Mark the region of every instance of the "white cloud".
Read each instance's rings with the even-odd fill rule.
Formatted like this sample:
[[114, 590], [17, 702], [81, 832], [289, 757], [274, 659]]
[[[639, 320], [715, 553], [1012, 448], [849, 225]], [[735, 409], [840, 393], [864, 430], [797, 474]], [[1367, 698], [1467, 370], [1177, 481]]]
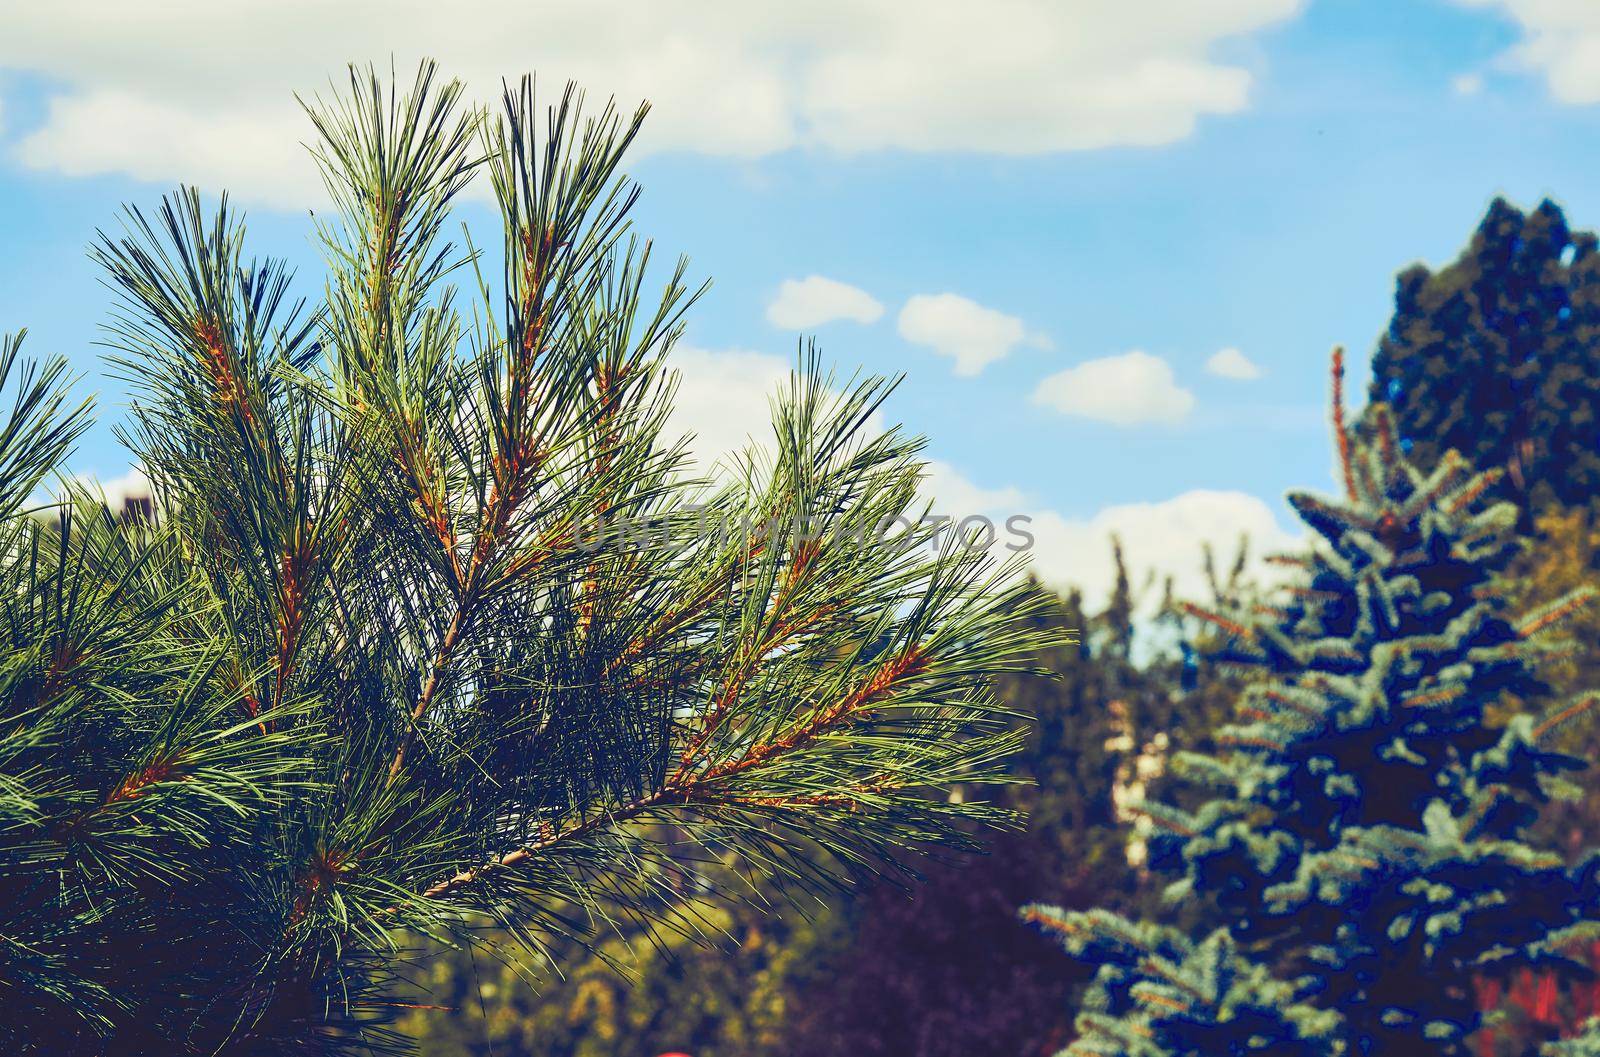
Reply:
[[[666, 423], [665, 436], [673, 440], [693, 433], [689, 451], [700, 473], [729, 469], [729, 456], [743, 451], [753, 442], [770, 450], [775, 442], [772, 415], [775, 398], [788, 391], [796, 361], [792, 358], [743, 349], [714, 350], [679, 344], [669, 353], [668, 365], [680, 375], [676, 399]], [[881, 412], [873, 412], [863, 428], [869, 433], [880, 433], [886, 428]]]
[[883, 316], [884, 306], [864, 290], [852, 285], [818, 275], [812, 275], [800, 280], [784, 280], [767, 310], [766, 317], [773, 325], [786, 329], [805, 330], [842, 319], [870, 325]]
[[[1298, 538], [1282, 528], [1269, 505], [1257, 497], [1237, 491], [1194, 490], [1160, 501], [1109, 506], [1087, 518], [1070, 517], [1033, 502], [1015, 487], [987, 488], [974, 483], [948, 464], [930, 463], [925, 490], [939, 513], [958, 519], [977, 514], [988, 518], [997, 527], [998, 547], [1016, 538], [1007, 532], [1007, 520], [1019, 514], [1029, 520], [1019, 525], [1035, 538], [1028, 551], [1033, 571], [1046, 583], [1061, 590], [1077, 586], [1091, 607], [1105, 604], [1115, 583], [1111, 544], [1113, 536], [1122, 542], [1125, 559], [1137, 585], [1153, 570], [1161, 581], [1170, 574], [1177, 597], [1204, 601], [1210, 596], [1203, 569], [1203, 549], [1208, 543], [1222, 562], [1233, 560], [1242, 535], [1249, 538], [1248, 574], [1267, 579], [1272, 575], [1261, 558], [1297, 547]], [[1154, 596], [1143, 599], [1147, 611], [1160, 601]]]
[[925, 466], [923, 492], [938, 512], [957, 518], [977, 514], [992, 516], [1024, 512], [1029, 508], [1028, 500], [1020, 489], [1010, 486], [993, 489], [977, 485], [950, 464], [932, 459]]
[[33, 167], [69, 173], [116, 172], [163, 180], [230, 181], [246, 197], [301, 207], [313, 173], [292, 145], [309, 133], [289, 93], [316, 89], [347, 60], [394, 60], [402, 69], [423, 53], [435, 56], [479, 98], [492, 98], [500, 79], [535, 67], [551, 89], [570, 76], [598, 95], [657, 102], [644, 146], [750, 158], [793, 148], [955, 150], [1016, 154], [1164, 143], [1184, 138], [1205, 115], [1237, 113], [1248, 105], [1254, 72], [1213, 56], [1218, 41], [1259, 31], [1294, 16], [1303, 0], [1151, 0], [1136, 5], [1102, 0], [999, 0], [977, 5], [965, 0], [824, 0], [786, 7], [732, 0], [546, 0], [534, 4], [508, 0], [350, 0], [333, 6], [317, 0], [172, 0], [155, 6], [121, 0], [61, 0], [9, 10], [0, 44], [0, 68], [39, 75], [56, 96], [41, 127], [24, 141], [20, 157]]
[[1558, 101], [1570, 104], [1600, 104], [1600, 7], [1591, 0], [1456, 0], [1463, 6], [1498, 9], [1520, 25], [1524, 38], [1500, 57], [1500, 64], [1507, 68], [1536, 72], [1543, 76], [1550, 94]]
[[793, 363], [776, 355], [744, 350], [710, 350], [680, 345], [672, 350], [668, 363], [679, 372], [679, 390], [665, 429], [668, 437], [695, 434], [689, 449], [701, 471], [708, 470], [731, 453], [743, 450], [751, 440], [771, 443], [771, 400], [789, 380]]
[[[98, 91], [51, 99], [45, 124], [21, 139], [15, 155], [29, 167], [80, 177], [119, 171], [149, 182], [171, 179], [214, 189], [242, 188], [273, 204], [310, 206], [323, 194], [318, 174], [303, 145], [309, 134], [303, 115], [255, 105], [231, 118], [227, 109], [210, 110], [116, 91]], [[278, 174], [270, 190], [257, 184], [263, 171]], [[182, 158], [183, 173], [172, 172], [173, 159]]]
[[954, 373], [959, 376], [975, 376], [991, 363], [1005, 357], [1018, 345], [1025, 343], [1039, 347], [1048, 347], [1048, 340], [1041, 335], [1031, 334], [1019, 318], [982, 305], [955, 293], [915, 294], [903, 305], [897, 320], [898, 334], [908, 341], [930, 347], [935, 353], [955, 360]]
[[1147, 423], [1176, 423], [1187, 417], [1195, 403], [1194, 394], [1178, 385], [1170, 366], [1165, 360], [1140, 350], [1134, 350], [1123, 354], [1091, 360], [1048, 376], [1039, 383], [1033, 394], [1034, 402], [1069, 415], [1125, 426]]
[[1466, 96], [1475, 96], [1482, 92], [1485, 82], [1482, 74], [1474, 72], [1460, 74], [1453, 78], [1451, 82], [1452, 90], [1459, 95]]
[[1263, 374], [1262, 369], [1238, 349], [1234, 347], [1227, 347], [1217, 351], [1206, 361], [1205, 368], [1208, 373], [1225, 378], [1248, 381], [1259, 379]]
[[1246, 573], [1263, 577], [1271, 576], [1260, 561], [1264, 556], [1295, 548], [1298, 538], [1283, 529], [1267, 503], [1255, 496], [1236, 491], [1192, 490], [1162, 501], [1107, 506], [1088, 519], [1069, 519], [1044, 510], [1036, 518], [1035, 570], [1051, 585], [1080, 585], [1089, 600], [1104, 601], [1112, 589], [1114, 572], [1109, 544], [1113, 535], [1122, 542], [1125, 559], [1136, 583], [1153, 570], [1159, 577], [1171, 576], [1177, 597], [1204, 601], [1210, 594], [1203, 570], [1203, 547], [1209, 543], [1221, 561], [1231, 561], [1242, 536], [1248, 536], [1251, 556]]

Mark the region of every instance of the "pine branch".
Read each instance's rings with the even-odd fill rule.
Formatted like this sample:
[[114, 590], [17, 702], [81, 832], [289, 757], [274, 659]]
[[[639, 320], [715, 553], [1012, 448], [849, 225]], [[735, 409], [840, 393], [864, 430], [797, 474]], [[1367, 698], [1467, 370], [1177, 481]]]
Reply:
[[[49, 526], [21, 509], [88, 421], [63, 395], [64, 366], [26, 367], [9, 340], [0, 356], [0, 391], [18, 393], [0, 440], [0, 828], [0, 963], [23, 1041], [46, 1052], [365, 1051], [393, 1005], [377, 994], [404, 957], [407, 930], [470, 945], [485, 916], [536, 953], [619, 918], [685, 928], [679, 881], [705, 857], [815, 891], [907, 867], [907, 850], [974, 844], [976, 828], [1009, 821], [998, 807], [953, 801], [940, 790], [993, 780], [1021, 736], [995, 702], [992, 679], [1031, 668], [1053, 639], [1016, 562], [994, 563], [921, 521], [922, 440], [875, 426], [892, 380], [832, 377], [809, 347], [774, 402], [773, 432], [709, 482], [690, 472], [687, 440], [670, 435], [673, 348], [696, 296], [681, 262], [658, 278], [628, 216], [638, 191], [620, 169], [643, 116], [605, 107], [590, 121], [570, 88], [541, 116], [530, 80], [507, 86], [497, 118], [464, 106], [462, 90], [424, 63], [407, 88], [353, 67], [344, 87], [305, 104], [319, 138], [313, 149], [337, 212], [317, 221], [328, 264], [316, 302], [297, 301], [282, 263], [250, 260], [238, 211], [183, 188], [93, 248], [121, 300], [106, 339], [136, 398], [124, 439], [153, 482], [153, 516], [121, 520], [74, 488]], [[446, 240], [453, 200], [483, 168], [499, 204], [505, 272], [490, 283], [471, 239]], [[468, 268], [470, 297], [451, 285]]]

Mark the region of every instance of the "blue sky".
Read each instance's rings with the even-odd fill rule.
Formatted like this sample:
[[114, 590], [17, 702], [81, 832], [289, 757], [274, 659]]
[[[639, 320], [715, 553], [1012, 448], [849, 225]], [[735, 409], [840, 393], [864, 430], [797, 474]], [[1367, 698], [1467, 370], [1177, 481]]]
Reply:
[[[814, 26], [765, 21], [689, 28], [725, 68], [706, 72], [702, 61], [649, 61], [664, 91], [663, 132], [631, 168], [645, 191], [636, 219], [668, 254], [686, 253], [715, 287], [692, 315], [691, 394], [713, 433], [760, 420], [759, 389], [792, 351], [800, 331], [772, 322], [801, 319], [836, 365], [908, 375], [888, 414], [933, 437], [936, 481], [953, 503], [1029, 511], [1043, 518], [1041, 568], [1094, 587], [1103, 578], [1103, 536], [1110, 528], [1132, 535], [1139, 562], [1185, 571], [1198, 539], [1289, 527], [1279, 496], [1290, 487], [1328, 485], [1327, 352], [1335, 342], [1350, 348], [1355, 380], [1387, 319], [1394, 271], [1414, 260], [1446, 262], [1465, 241], [1493, 195], [1529, 206], [1550, 195], [1579, 227], [1600, 227], [1600, 71], [1588, 72], [1576, 56], [1600, 44], [1600, 14], [1581, 0], [1217, 0], [1196, 5], [1067, 3], [1038, 24], [1030, 0], [1008, 0], [972, 53], [941, 53], [932, 30], [895, 21], [918, 5], [880, 7], [847, 41]], [[97, 227], [114, 223], [119, 202], [150, 203], [185, 174], [207, 187], [232, 184], [249, 211], [254, 246], [299, 263], [310, 295], [319, 285], [299, 177], [259, 141], [307, 135], [280, 111], [289, 91], [313, 89], [340, 59], [312, 52], [281, 70], [251, 42], [272, 37], [251, 14], [211, 14], [194, 36], [236, 41], [219, 58], [195, 58], [210, 44], [157, 30], [142, 40], [97, 0], [74, 0], [59, 17], [49, 13], [7, 14], [12, 47], [0, 42], [0, 329], [28, 328], [35, 353], [64, 352], [86, 375], [113, 420], [120, 388], [99, 374], [97, 332], [110, 300], [82, 252]], [[629, 97], [628, 48], [657, 57], [648, 34], [607, 38], [604, 62], [561, 34], [585, 34], [584, 10], [555, 2], [549, 32], [528, 37], [553, 43], [501, 48], [499, 72], [552, 66], [586, 75], [586, 87]], [[404, 4], [395, 17], [427, 23], [399, 42], [333, 25], [325, 49], [343, 48], [346, 58], [423, 48], [442, 32], [441, 59], [470, 46]], [[77, 456], [78, 468], [110, 477], [127, 463], [106, 429], [92, 435]], [[1217, 377], [1206, 362], [1221, 349], [1237, 349], [1261, 374], [1253, 379]], [[819, 276], [859, 291], [780, 299], [784, 282]], [[1111, 72], [1079, 83], [1059, 66], [1103, 59]], [[1150, 61], [1155, 88], [1119, 71]], [[964, 346], [968, 373], [932, 345]], [[1148, 94], [1079, 106], [1078, 96]], [[1054, 403], [1036, 396], [1043, 381], [1072, 371], [1050, 388]], [[472, 224], [488, 224], [476, 203], [463, 207]]]

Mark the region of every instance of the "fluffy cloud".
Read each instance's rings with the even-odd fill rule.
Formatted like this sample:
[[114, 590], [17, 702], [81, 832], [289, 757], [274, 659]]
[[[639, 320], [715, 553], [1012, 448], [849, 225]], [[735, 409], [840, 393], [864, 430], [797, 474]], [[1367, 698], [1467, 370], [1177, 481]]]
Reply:
[[953, 293], [915, 295], [908, 299], [898, 315], [897, 326], [899, 334], [908, 341], [930, 347], [936, 353], [954, 360], [954, 373], [959, 376], [975, 376], [991, 363], [1005, 357], [1018, 345], [1025, 343], [1046, 348], [1049, 342], [1040, 335], [1031, 334], [1020, 319]]
[[[1111, 557], [1111, 537], [1121, 540], [1126, 561], [1137, 582], [1153, 571], [1160, 579], [1171, 575], [1176, 596], [1203, 601], [1210, 594], [1203, 570], [1203, 549], [1208, 543], [1222, 560], [1230, 561], [1244, 536], [1249, 540], [1248, 574], [1268, 580], [1273, 574], [1260, 562], [1264, 556], [1296, 548], [1300, 540], [1282, 528], [1267, 503], [1255, 496], [1236, 491], [1192, 490], [1162, 501], [1107, 506], [1088, 519], [1064, 518], [1046, 510], [1036, 515], [1033, 530], [1038, 539], [1034, 551], [1034, 569], [1048, 584], [1080, 586], [1089, 600], [1104, 601], [1112, 590], [1114, 573]], [[1148, 597], [1145, 605], [1154, 605], [1160, 600]]]
[[[317, 172], [302, 144], [308, 139], [304, 115], [259, 104], [242, 104], [236, 118], [230, 119], [222, 107], [215, 111], [115, 91], [95, 92], [51, 99], [45, 124], [25, 137], [16, 148], [16, 158], [31, 167], [80, 177], [119, 172], [147, 181], [175, 180], [215, 189], [239, 189], [259, 200], [285, 205], [314, 203], [323, 194]], [[263, 171], [281, 176], [269, 187], [259, 183]], [[182, 159], [183, 173], [173, 172], [173, 159]]]
[[669, 364], [680, 373], [677, 398], [666, 425], [667, 436], [695, 435], [689, 449], [701, 471], [710, 470], [732, 453], [743, 450], [751, 441], [771, 443], [771, 400], [790, 379], [793, 362], [774, 355], [746, 350], [710, 350], [680, 345], [670, 353]]
[[1464, 6], [1497, 9], [1519, 24], [1524, 38], [1501, 57], [1502, 66], [1541, 73], [1552, 96], [1559, 101], [1572, 104], [1600, 104], [1600, 7], [1591, 0], [1456, 0]]
[[[1235, 556], [1241, 537], [1249, 537], [1249, 573], [1264, 577], [1271, 576], [1260, 560], [1266, 555], [1295, 548], [1300, 541], [1281, 527], [1268, 504], [1257, 497], [1236, 491], [1193, 490], [1162, 501], [1109, 506], [1087, 518], [1072, 518], [1032, 502], [1016, 487], [979, 487], [948, 464], [932, 463], [925, 489], [938, 512], [958, 520], [971, 515], [985, 516], [998, 527], [1000, 547], [1015, 537], [1006, 534], [1006, 521], [1018, 514], [1029, 520], [1021, 526], [1035, 538], [1028, 551], [1033, 571], [1055, 588], [1080, 588], [1091, 606], [1105, 603], [1114, 585], [1111, 539], [1118, 538], [1136, 583], [1153, 571], [1161, 579], [1171, 575], [1177, 596], [1204, 600], [1210, 591], [1203, 572], [1203, 548], [1209, 544], [1224, 562]], [[1147, 609], [1160, 601], [1156, 597], [1143, 599]]]
[[818, 275], [812, 275], [800, 280], [785, 280], [767, 309], [766, 317], [773, 325], [786, 329], [805, 330], [838, 320], [849, 320], [865, 324], [873, 323], [883, 316], [884, 306], [863, 289]]
[[289, 94], [315, 90], [346, 61], [394, 57], [402, 68], [423, 54], [435, 55], [482, 98], [492, 97], [500, 77], [536, 67], [548, 86], [576, 77], [593, 93], [657, 102], [645, 146], [750, 158], [796, 147], [981, 151], [1011, 154], [1165, 143], [1188, 136], [1202, 115], [1237, 113], [1249, 103], [1252, 70], [1212, 57], [1217, 41], [1256, 32], [1295, 15], [1302, 0], [1148, 0], [1143, 4], [1005, 0], [980, 5], [961, 0], [821, 0], [805, 5], [776, 6], [729, 0], [545, 0], [535, 4], [504, 0], [352, 0], [332, 6], [317, 0], [177, 0], [149, 6], [114, 0], [61, 0], [9, 11], [0, 44], [0, 68], [36, 74], [55, 96], [42, 125], [23, 141], [20, 157], [31, 166], [69, 173], [121, 172], [154, 179], [223, 182], [254, 199], [303, 206], [315, 175], [294, 144], [308, 132]]
[[1208, 373], [1222, 377], [1237, 380], [1258, 380], [1263, 374], [1262, 369], [1238, 349], [1233, 347], [1228, 347], [1219, 350], [1206, 361], [1205, 368]]
[[923, 493], [939, 513], [957, 519], [972, 515], [981, 515], [996, 520], [997, 524], [1013, 514], [1030, 512], [1031, 507], [1025, 493], [1015, 487], [987, 488], [977, 485], [948, 463], [932, 459], [925, 465]]
[[1163, 359], [1140, 350], [1134, 350], [1124, 354], [1087, 361], [1044, 378], [1032, 393], [1034, 402], [1069, 415], [1125, 426], [1149, 423], [1175, 423], [1187, 417], [1195, 402], [1193, 394], [1178, 384], [1169, 364]]

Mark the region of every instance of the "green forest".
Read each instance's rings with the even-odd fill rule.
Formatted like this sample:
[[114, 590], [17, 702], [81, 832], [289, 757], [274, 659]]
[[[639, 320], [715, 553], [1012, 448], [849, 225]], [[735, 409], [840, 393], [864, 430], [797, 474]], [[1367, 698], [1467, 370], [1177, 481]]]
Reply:
[[[0, 973], [0, 1050], [34, 1054], [419, 1054], [425, 1057], [1051, 1057], [1525, 1057], [1600, 1054], [1600, 814], [1594, 769], [1600, 660], [1600, 242], [1547, 201], [1529, 211], [1497, 198], [1446, 267], [1401, 270], [1367, 378], [1347, 373], [1343, 351], [1301, 369], [1328, 380], [1328, 477], [1288, 496], [1302, 545], [1255, 572], [1253, 540], [1205, 557], [1206, 597], [1180, 597], [1166, 568], [1130, 568], [1115, 537], [1104, 542], [1117, 574], [1109, 602], [1043, 586], [1026, 566], [920, 526], [926, 442], [878, 421], [897, 380], [853, 375], [808, 345], [773, 407], [773, 431], [718, 478], [694, 477], [665, 422], [674, 400], [673, 353], [699, 289], [633, 230], [625, 156], [645, 118], [516, 81], [484, 112], [424, 65], [413, 83], [355, 70], [339, 96], [307, 107], [315, 154], [337, 211], [315, 218], [328, 276], [316, 303], [294, 301], [281, 265], [252, 255], [232, 206], [185, 188], [108, 226], [91, 253], [121, 304], [108, 329], [111, 363], [136, 393], [120, 436], [151, 479], [150, 501], [113, 510], [62, 469], [95, 414], [60, 361], [8, 336], [0, 364]], [[472, 179], [490, 191], [503, 228], [483, 247], [452, 216]]]

